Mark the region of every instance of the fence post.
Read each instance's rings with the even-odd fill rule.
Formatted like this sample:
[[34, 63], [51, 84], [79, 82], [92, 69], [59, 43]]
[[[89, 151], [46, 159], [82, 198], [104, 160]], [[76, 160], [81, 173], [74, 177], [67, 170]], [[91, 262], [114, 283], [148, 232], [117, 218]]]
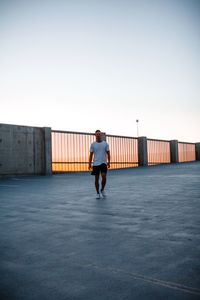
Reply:
[[170, 159], [171, 163], [178, 163], [179, 161], [178, 145], [178, 140], [171, 140], [170, 143]]
[[148, 166], [148, 159], [147, 142], [147, 138], [145, 137], [138, 137], [138, 165], [141, 166]]
[[51, 132], [51, 128], [49, 127], [45, 127], [43, 128], [44, 132], [44, 175], [52, 175], [52, 145]]
[[200, 159], [200, 143], [196, 143], [195, 145], [195, 149], [196, 159], [198, 162]]
[[101, 132], [101, 140], [106, 141], [106, 133], [105, 132]]

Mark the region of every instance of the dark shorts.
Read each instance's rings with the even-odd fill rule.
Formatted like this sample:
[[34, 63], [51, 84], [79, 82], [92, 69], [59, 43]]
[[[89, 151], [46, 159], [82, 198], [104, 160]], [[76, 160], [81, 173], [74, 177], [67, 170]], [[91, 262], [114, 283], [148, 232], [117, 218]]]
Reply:
[[100, 164], [102, 165], [94, 166], [93, 167], [93, 171], [92, 169], [91, 175], [99, 175], [100, 173], [103, 174], [101, 173], [106, 174], [107, 172], [107, 165], [105, 164]]

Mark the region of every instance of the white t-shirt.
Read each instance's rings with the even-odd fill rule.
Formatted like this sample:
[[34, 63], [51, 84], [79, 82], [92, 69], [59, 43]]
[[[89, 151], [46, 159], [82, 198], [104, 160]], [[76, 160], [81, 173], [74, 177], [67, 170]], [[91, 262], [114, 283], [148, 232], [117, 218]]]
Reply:
[[109, 144], [107, 142], [103, 141], [102, 141], [99, 143], [95, 141], [95, 142], [92, 143], [90, 147], [90, 152], [93, 152], [94, 154], [93, 165], [96, 166], [103, 164], [107, 164], [107, 151], [109, 151]]

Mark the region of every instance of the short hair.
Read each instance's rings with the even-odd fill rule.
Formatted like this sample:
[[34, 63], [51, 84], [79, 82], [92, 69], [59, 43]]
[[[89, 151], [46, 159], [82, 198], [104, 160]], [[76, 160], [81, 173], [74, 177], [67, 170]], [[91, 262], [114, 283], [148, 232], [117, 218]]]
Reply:
[[101, 132], [99, 129], [95, 131], [95, 133], [100, 132]]

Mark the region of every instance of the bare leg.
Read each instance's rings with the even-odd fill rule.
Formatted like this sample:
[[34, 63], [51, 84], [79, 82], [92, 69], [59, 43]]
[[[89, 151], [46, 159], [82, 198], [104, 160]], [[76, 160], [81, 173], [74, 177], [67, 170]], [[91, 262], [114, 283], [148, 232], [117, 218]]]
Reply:
[[95, 175], [95, 187], [98, 194], [99, 192], [99, 175]]
[[101, 174], [102, 178], [102, 183], [101, 190], [104, 190], [106, 183], [106, 174], [103, 173]]

